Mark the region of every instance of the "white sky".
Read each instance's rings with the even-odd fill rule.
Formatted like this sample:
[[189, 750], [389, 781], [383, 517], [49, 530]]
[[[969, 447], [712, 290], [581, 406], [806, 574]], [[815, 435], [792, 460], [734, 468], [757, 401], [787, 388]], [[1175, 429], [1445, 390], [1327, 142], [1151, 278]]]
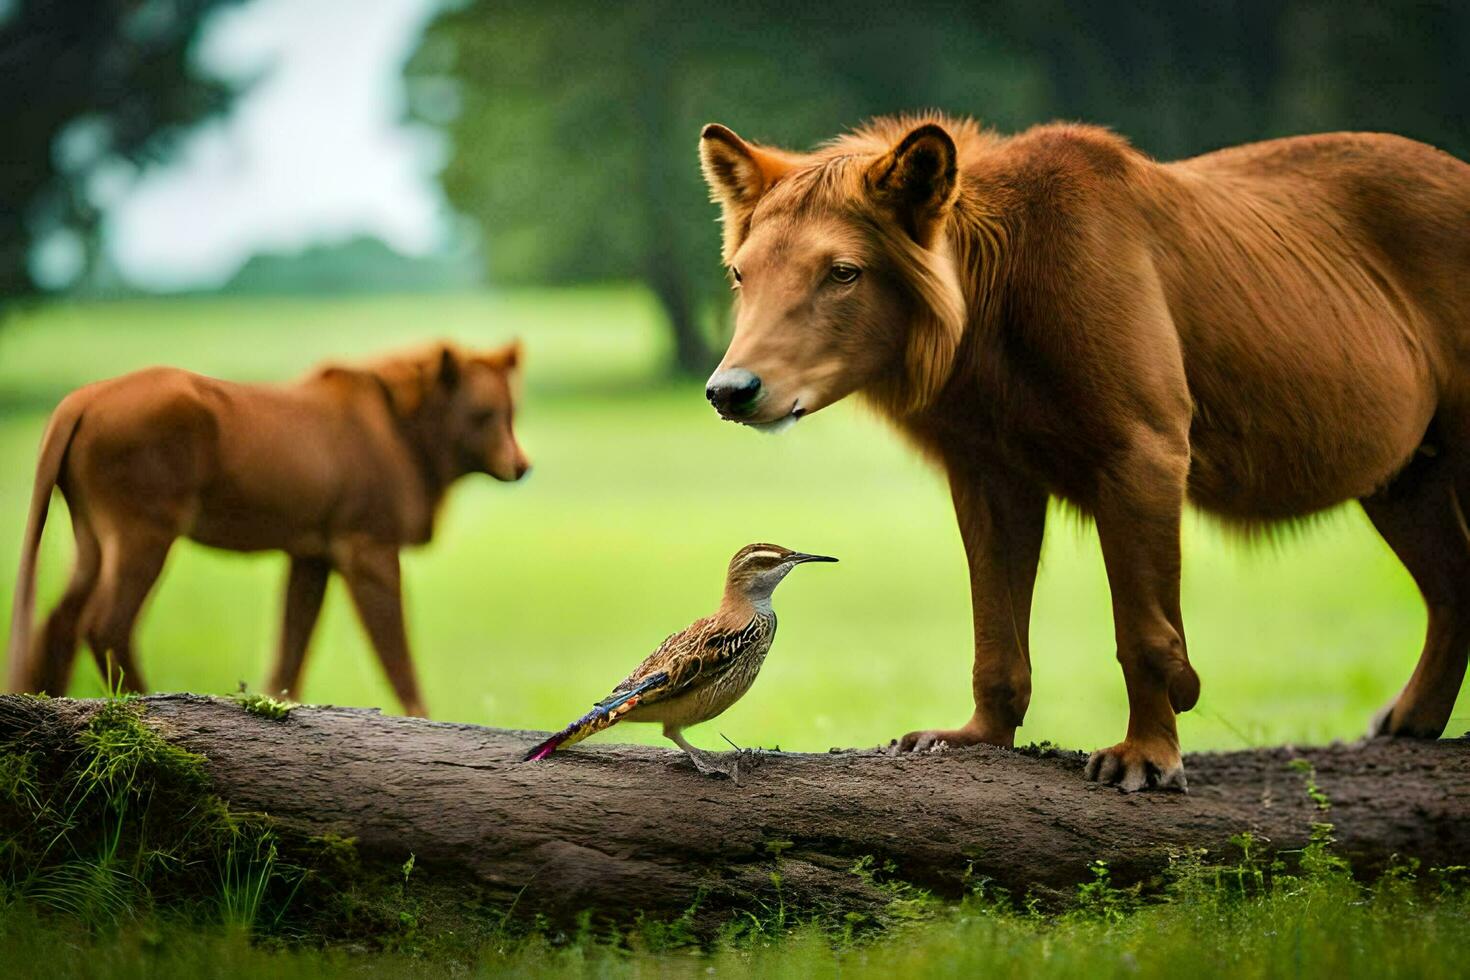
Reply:
[[130, 283], [147, 288], [166, 289], [220, 284], [256, 251], [286, 251], [361, 234], [377, 235], [402, 252], [419, 255], [440, 243], [448, 223], [442, 199], [430, 176], [436, 146], [432, 140], [402, 126], [404, 98], [400, 72], [435, 4], [435, 0], [253, 0], [218, 13], [202, 40], [198, 63], [225, 78], [265, 73], [221, 119], [187, 136], [172, 164], [148, 171], [108, 213], [105, 229], [109, 257]]

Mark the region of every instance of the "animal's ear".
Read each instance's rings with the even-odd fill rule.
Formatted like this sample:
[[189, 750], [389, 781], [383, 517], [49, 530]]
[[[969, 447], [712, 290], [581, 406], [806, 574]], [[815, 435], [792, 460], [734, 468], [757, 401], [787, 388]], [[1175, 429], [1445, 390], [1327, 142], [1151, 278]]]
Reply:
[[474, 355], [475, 362], [496, 370], [508, 372], [514, 372], [519, 368], [522, 358], [522, 342], [518, 338], [499, 347], [487, 350]]
[[938, 124], [928, 123], [915, 128], [870, 167], [866, 178], [871, 192], [879, 203], [893, 212], [916, 242], [926, 247], [932, 244], [935, 234], [957, 198], [959, 190], [956, 147], [949, 133]]
[[504, 346], [500, 352], [500, 365], [507, 370], [512, 371], [519, 369], [522, 358], [522, 342], [516, 338]]
[[728, 263], [748, 233], [750, 218], [759, 200], [785, 175], [800, 166], [802, 158], [786, 151], [747, 143], [727, 127], [717, 124], [705, 125], [701, 135], [700, 150], [701, 166], [713, 201], [721, 206], [724, 231], [723, 259]]

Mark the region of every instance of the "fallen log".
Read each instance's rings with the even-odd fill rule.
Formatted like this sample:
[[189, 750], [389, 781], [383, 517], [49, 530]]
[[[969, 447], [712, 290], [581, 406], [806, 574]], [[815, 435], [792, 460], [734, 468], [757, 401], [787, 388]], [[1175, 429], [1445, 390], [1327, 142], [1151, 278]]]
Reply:
[[[1126, 794], [1082, 780], [1083, 754], [1052, 749], [1008, 750], [982, 747], [897, 759], [878, 749], [809, 754], [771, 752], [743, 762], [739, 784], [698, 776], [678, 751], [628, 745], [584, 744], [542, 763], [521, 763], [521, 754], [543, 734], [386, 716], [372, 710], [301, 706], [279, 720], [255, 716], [231, 700], [187, 695], [142, 698], [143, 719], [171, 742], [203, 756], [214, 790], [232, 809], [263, 812], [287, 838], [351, 837], [364, 860], [395, 866], [413, 853], [419, 867], [454, 876], [519, 913], [677, 916], [694, 906], [711, 916], [780, 902], [791, 909], [863, 912], [892, 901], [894, 881], [954, 897], [981, 879], [1021, 896], [1071, 896], [1098, 859], [1107, 862], [1115, 885], [1155, 881], [1173, 854], [1203, 848], [1219, 861], [1233, 859], [1232, 837], [1248, 830], [1267, 853], [1288, 853], [1306, 845], [1314, 823], [1331, 822], [1338, 852], [1369, 875], [1399, 855], [1430, 867], [1470, 863], [1470, 738], [1425, 742], [1377, 740], [1361, 744], [1192, 754], [1186, 759], [1191, 791]], [[0, 697], [0, 743], [43, 751], [79, 728], [99, 702]], [[876, 877], [860, 868], [889, 868]]]

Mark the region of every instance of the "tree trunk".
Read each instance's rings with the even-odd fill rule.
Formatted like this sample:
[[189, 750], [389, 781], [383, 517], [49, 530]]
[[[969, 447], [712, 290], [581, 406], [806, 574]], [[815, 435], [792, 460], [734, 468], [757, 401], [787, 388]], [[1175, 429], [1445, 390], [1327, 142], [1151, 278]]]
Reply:
[[29, 235], [17, 209], [17, 213], [0, 214], [0, 327], [4, 326], [9, 314], [23, 301], [34, 296], [36, 288], [30, 277], [28, 266]]
[[[678, 916], [696, 904], [705, 917], [760, 907], [844, 913], [879, 910], [894, 894], [854, 867], [869, 857], [888, 877], [953, 897], [980, 879], [1045, 900], [1073, 895], [1095, 859], [1108, 862], [1115, 885], [1155, 882], [1173, 853], [1204, 848], [1214, 860], [1234, 860], [1232, 836], [1249, 830], [1269, 855], [1303, 847], [1315, 822], [1331, 822], [1339, 853], [1360, 873], [1373, 874], [1394, 855], [1441, 867], [1470, 860], [1470, 741], [1377, 740], [1361, 745], [1198, 754], [1186, 758], [1191, 792], [1127, 794], [1083, 781], [1081, 752], [978, 748], [896, 759], [877, 749], [810, 754], [768, 753], [741, 762], [739, 783], [698, 776], [677, 750], [587, 743], [534, 764], [519, 759], [543, 734], [386, 716], [364, 709], [297, 707], [284, 721], [256, 717], [231, 701], [186, 694], [143, 698], [144, 718], [171, 741], [205, 757], [215, 791], [235, 810], [265, 812], [288, 840], [331, 834], [355, 838], [363, 861], [394, 868], [411, 853], [426, 873], [457, 876], [492, 901], [514, 902], [518, 913]], [[75, 731], [99, 702], [0, 696], [0, 746], [50, 752], [60, 732]], [[1300, 758], [1311, 765], [1328, 810], [1309, 797]]]
[[650, 286], [657, 297], [668, 318], [674, 344], [672, 367], [675, 374], [703, 379], [715, 367], [715, 358], [699, 325], [698, 317], [688, 284], [683, 281], [682, 270], [673, 264], [674, 260], [666, 256], [660, 256], [654, 260], [654, 265], [666, 265], [664, 269], [651, 271], [648, 278]]
[[[675, 190], [686, 186], [696, 168], [692, 148], [695, 131], [683, 132], [676, 102], [678, 95], [677, 75], [685, 52], [675, 43], [665, 44], [640, 43], [631, 45], [637, 81], [636, 114], [640, 127], [640, 200], [644, 221], [644, 277], [666, 313], [674, 345], [671, 369], [677, 375], [704, 378], [716, 365], [710, 346], [700, 327], [695, 282], [702, 267], [714, 275], [717, 252], [699, 253], [688, 238], [682, 203]], [[681, 6], [666, 1], [642, 5], [635, 17], [639, 39], [657, 36], [661, 26], [683, 15]], [[716, 240], [712, 234], [707, 240], [711, 248]], [[697, 206], [697, 198], [687, 203]]]

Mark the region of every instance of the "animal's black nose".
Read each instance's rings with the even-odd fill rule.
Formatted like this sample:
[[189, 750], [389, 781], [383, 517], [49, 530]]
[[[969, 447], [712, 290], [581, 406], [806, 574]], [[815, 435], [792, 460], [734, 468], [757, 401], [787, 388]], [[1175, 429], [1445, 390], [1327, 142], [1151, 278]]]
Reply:
[[706, 391], [707, 398], [721, 414], [730, 417], [742, 417], [751, 414], [755, 409], [761, 390], [761, 379], [751, 372], [742, 368], [733, 368], [718, 372], [709, 379]]

